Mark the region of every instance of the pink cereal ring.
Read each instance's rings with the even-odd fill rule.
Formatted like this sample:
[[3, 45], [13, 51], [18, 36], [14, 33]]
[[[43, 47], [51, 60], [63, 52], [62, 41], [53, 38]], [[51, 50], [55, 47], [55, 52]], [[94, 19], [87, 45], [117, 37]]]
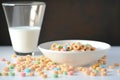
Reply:
[[20, 64], [20, 62], [16, 62], [16, 64]]
[[62, 50], [61, 48], [61, 51], [65, 51], [67, 50], [63, 48]]
[[73, 71], [69, 71], [68, 74], [68, 75], [72, 75], [71, 76], [75, 73]]
[[1, 61], [6, 61], [6, 59], [5, 58], [1, 58]]
[[53, 65], [49, 68], [52, 69], [53, 69], [57, 66]]
[[22, 73], [21, 71], [20, 76], [25, 77], [26, 75], [23, 71]]

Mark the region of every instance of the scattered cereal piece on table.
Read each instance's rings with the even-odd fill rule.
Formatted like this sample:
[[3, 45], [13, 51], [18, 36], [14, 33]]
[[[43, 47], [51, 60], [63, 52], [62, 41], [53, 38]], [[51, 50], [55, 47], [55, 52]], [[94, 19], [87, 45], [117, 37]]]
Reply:
[[2, 75], [3, 76], [8, 76], [8, 72], [4, 72], [3, 70]]
[[15, 54], [14, 54], [10, 57], [15, 58], [18, 56]]
[[47, 75], [45, 74], [40, 75], [41, 78], [47, 78]]
[[53, 74], [54, 79], [55, 78], [58, 78], [58, 74]]
[[13, 72], [9, 72], [8, 75], [11, 76], [15, 76], [15, 73]]
[[101, 72], [101, 76], [107, 76], [107, 72]]
[[118, 68], [117, 73], [120, 73], [120, 69], [119, 70]]
[[80, 67], [76, 68], [80, 71], [82, 71], [82, 67]]
[[53, 69], [57, 71], [61, 69], [57, 67]]
[[12, 63], [8, 65], [10, 66], [14, 66], [15, 68], [16, 64]]
[[4, 71], [8, 72], [9, 70], [9, 68], [8, 67], [4, 67], [3, 70]]
[[27, 73], [31, 72], [31, 69], [27, 68], [23, 71], [25, 71], [25, 73]]
[[38, 74], [41, 75], [45, 73], [43, 71], [39, 71]]
[[101, 72], [107, 72], [107, 69], [103, 68], [102, 67]]
[[112, 66], [107, 67], [110, 69], [114, 69], [115, 67], [111, 65]]
[[100, 70], [95, 70], [97, 69], [93, 70], [93, 72], [98, 73], [99, 71]]
[[67, 72], [67, 74], [71, 76], [74, 75], [74, 71], [71, 71]]
[[74, 71], [75, 69], [75, 67], [73, 66], [69, 66], [69, 71]]
[[90, 71], [85, 71], [85, 73], [84, 71], [85, 75], [90, 75]]
[[[77, 71], [76, 72], [76, 68], [73, 66], [66, 64], [58, 64], [52, 61], [46, 57], [44, 56], [37, 57], [33, 57], [29, 55], [26, 56], [18, 57], [17, 56], [16, 63], [11, 63], [13, 62], [7, 61], [5, 60], [8, 65], [8, 67], [4, 67], [3, 70], [2, 74], [1, 72], [0, 75], [5, 76], [15, 76], [15, 73], [10, 71], [12, 70], [11, 69], [15, 70], [16, 72], [20, 72], [20, 76], [25, 77], [26, 75], [30, 76], [34, 76], [36, 71], [38, 75], [42, 78], [47, 78], [47, 73], [46, 75], [43, 71], [47, 70], [51, 70], [53, 74], [53, 76], [52, 74], [53, 78], [58, 78], [59, 76], [59, 74], [65, 75], [69, 75], [71, 76], [75, 74], [73, 73], [80, 71], [88, 76], [97, 76], [98, 74], [102, 76], [106, 76], [107, 74], [107, 69], [105, 64], [106, 62], [106, 58], [105, 56], [98, 60], [100, 61], [89, 67], [77, 67]], [[114, 67], [120, 66], [118, 65], [120, 64], [116, 63], [112, 66], [109, 66], [110, 69], [114, 69]], [[56, 45], [58, 46], [56, 47], [60, 49], [60, 45]], [[118, 68], [117, 72], [120, 73], [120, 71]], [[82, 45], [83, 49], [84, 48], [86, 47]], [[61, 48], [63, 48], [62, 46]], [[67, 46], [68, 48], [68, 45]], [[24, 72], [21, 72], [22, 71]]]
[[93, 72], [92, 73], [91, 71], [90, 76], [97, 76], [97, 73]]
[[0, 77], [2, 75], [1, 71], [0, 73]]
[[53, 65], [49, 68], [52, 69], [53, 69], [57, 66]]
[[9, 69], [14, 69], [14, 67], [15, 66], [11, 65], [10, 64]]
[[20, 74], [21, 77], [25, 77], [26, 75], [26, 73], [22, 72]]
[[53, 71], [53, 74], [58, 74], [58, 71]]
[[1, 61], [6, 61], [6, 59], [5, 58], [1, 58]]
[[31, 72], [27, 74], [30, 76], [34, 76], [34, 72]]
[[115, 68], [116, 67], [119, 67], [120, 65], [119, 63], [114, 63]]
[[14, 69], [18, 72], [21, 72], [21, 68], [19, 67], [18, 67]]
[[102, 68], [105, 68], [107, 66], [104, 64], [100, 64], [101, 69]]
[[64, 71], [60, 70], [59, 69], [58, 74], [62, 74], [63, 72]]
[[96, 70], [101, 71], [102, 68], [100, 67], [96, 67]]
[[64, 70], [63, 75], [67, 75], [67, 72], [65, 71]]
[[9, 65], [11, 62], [9, 61], [5, 62]]

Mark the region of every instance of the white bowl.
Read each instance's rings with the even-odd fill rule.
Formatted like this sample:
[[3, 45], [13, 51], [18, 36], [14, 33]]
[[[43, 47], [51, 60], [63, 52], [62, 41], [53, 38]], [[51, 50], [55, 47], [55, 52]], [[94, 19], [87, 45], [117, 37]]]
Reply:
[[[53, 61], [57, 63], [65, 63], [71, 65], [78, 66], [82, 66], [90, 64], [95, 62], [99, 59], [105, 55], [106, 55], [107, 50], [110, 49], [111, 46], [108, 44], [103, 42], [88, 40], [59, 40], [57, 41], [52, 41], [43, 43], [38, 46], [38, 47], [43, 54], [45, 56], [49, 58]], [[50, 50], [50, 46], [54, 43], [61, 44], [69, 43], [71, 42], [79, 42], [83, 44], [90, 44], [96, 48], [98, 48], [94, 51], [86, 51], [82, 52], [78, 51], [56, 51]]]

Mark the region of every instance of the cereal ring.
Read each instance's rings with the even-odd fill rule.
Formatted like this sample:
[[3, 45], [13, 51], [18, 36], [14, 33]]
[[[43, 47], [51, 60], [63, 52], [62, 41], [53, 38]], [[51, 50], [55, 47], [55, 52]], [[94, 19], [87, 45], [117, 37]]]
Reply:
[[58, 78], [58, 74], [53, 74], [54, 79], [55, 78]]
[[11, 76], [15, 76], [15, 73], [13, 72], [9, 72], [8, 75]]
[[5, 67], [4, 66], [3, 71], [8, 72], [9, 70], [9, 68], [8, 67]]
[[1, 58], [1, 61], [6, 61], [6, 59], [5, 58]]
[[116, 67], [120, 66], [120, 64], [118, 63], [114, 63], [115, 68]]
[[120, 73], [120, 69], [119, 70], [118, 68], [117, 73]]
[[74, 73], [74, 71], [70, 71], [66, 73], [69, 75], [72, 76]]
[[21, 77], [25, 77], [26, 75], [26, 73], [22, 72], [20, 74]]
[[97, 76], [97, 73], [93, 72], [92, 73], [91, 71], [90, 76]]
[[34, 72], [31, 72], [27, 75], [31, 76], [34, 76]]
[[55, 50], [57, 45], [58, 44], [54, 43], [51, 45], [51, 49], [54, 50]]
[[112, 66], [109, 66], [109, 69], [114, 69], [116, 67]]
[[67, 46], [68, 51], [74, 50], [73, 49], [73, 47], [71, 46]]
[[11, 62], [9, 61], [5, 62], [9, 65]]
[[2, 72], [2, 76], [8, 76], [8, 72]]
[[86, 46], [84, 45], [80, 45], [80, 50], [83, 50], [81, 49], [85, 50], [86, 48]]
[[107, 74], [107, 72], [101, 72], [101, 76], [106, 76]]
[[77, 44], [75, 44], [71, 47], [73, 47], [73, 50], [79, 50], [80, 48], [81, 47]]
[[45, 74], [40, 75], [41, 78], [47, 78], [47, 75]]

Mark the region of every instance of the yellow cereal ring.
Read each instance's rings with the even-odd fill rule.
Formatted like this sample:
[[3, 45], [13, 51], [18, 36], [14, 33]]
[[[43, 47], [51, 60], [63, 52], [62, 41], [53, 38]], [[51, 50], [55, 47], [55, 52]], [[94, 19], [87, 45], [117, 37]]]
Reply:
[[57, 45], [58, 44], [54, 43], [51, 45], [51, 49], [54, 50], [55, 50]]

